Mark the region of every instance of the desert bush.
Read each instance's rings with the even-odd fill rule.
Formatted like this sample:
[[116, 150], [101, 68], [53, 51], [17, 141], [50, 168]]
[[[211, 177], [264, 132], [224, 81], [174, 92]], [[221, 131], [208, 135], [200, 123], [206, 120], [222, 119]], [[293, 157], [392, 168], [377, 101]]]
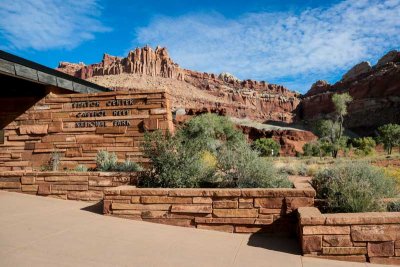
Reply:
[[356, 155], [365, 156], [373, 154], [376, 144], [375, 140], [371, 137], [365, 137], [361, 138], [355, 138], [350, 141], [353, 148], [355, 148], [355, 151]]
[[215, 152], [220, 146], [225, 145], [229, 146], [245, 140], [245, 137], [242, 132], [237, 129], [236, 128], [232, 121], [230, 121], [227, 117], [215, 115], [216, 114], [207, 113], [193, 118], [187, 122], [187, 123], [177, 134], [182, 136], [182, 141], [191, 142], [204, 150]]
[[260, 187], [274, 188], [279, 187], [292, 187], [291, 183], [284, 174], [278, 172], [278, 170], [271, 161], [261, 157], [245, 143], [241, 142], [232, 147], [223, 147], [219, 152], [218, 157], [218, 161], [220, 168], [220, 175], [216, 177], [221, 179], [220, 184], [224, 187], [234, 187], [247, 188], [251, 187], [255, 188]]
[[391, 202], [387, 204], [387, 210], [390, 212], [400, 212], [400, 201], [394, 201], [396, 202]]
[[200, 159], [203, 152], [199, 147], [199, 140], [194, 140], [188, 143], [183, 134], [178, 133], [174, 136], [168, 133], [165, 135], [158, 131], [145, 135], [144, 150], [144, 154], [149, 157], [152, 163], [150, 169], [147, 170], [139, 181], [139, 184], [144, 187], [169, 187], [173, 188], [188, 187], [198, 187], [201, 182], [205, 180], [213, 168], [208, 166]]
[[312, 183], [317, 192], [317, 198], [324, 199], [327, 201], [328, 208], [330, 212], [357, 212], [376, 211], [383, 210], [384, 206], [381, 200], [386, 197], [390, 197], [395, 195], [395, 185], [394, 180], [386, 176], [383, 171], [364, 162], [343, 162], [320, 171], [312, 181]]
[[88, 167], [82, 164], [80, 164], [76, 166], [74, 170], [74, 171], [79, 172], [86, 172], [88, 171]]
[[312, 143], [308, 143], [304, 144], [303, 149], [303, 155], [306, 156], [320, 156], [320, 147], [318, 143], [316, 142], [310, 142]]
[[101, 150], [97, 152], [96, 159], [97, 170], [102, 171], [112, 171], [116, 169], [117, 165], [117, 157], [115, 153], [110, 153], [107, 151]]
[[115, 171], [126, 172], [135, 172], [142, 171], [143, 169], [138, 163], [134, 162], [129, 159], [127, 159], [122, 163], [118, 163], [115, 169], [117, 170]]
[[104, 172], [109, 171], [126, 172], [130, 172], [141, 171], [142, 167], [137, 163], [133, 162], [132, 161], [128, 159], [121, 163], [118, 163], [118, 159], [115, 153], [110, 153], [107, 151], [101, 150], [97, 152], [96, 159], [96, 163], [97, 167], [95, 168], [99, 171], [103, 171]]
[[252, 145], [253, 149], [257, 150], [260, 154], [260, 155], [264, 157], [269, 156], [277, 156], [279, 155], [280, 147], [281, 149], [280, 144], [271, 138], [262, 138], [255, 140]]
[[145, 141], [143, 147], [144, 153], [152, 162], [150, 167], [139, 180], [139, 185], [145, 187], [273, 187], [285, 186], [291, 183], [282, 175], [278, 174], [272, 163], [266, 161], [258, 155], [257, 151], [252, 150], [241, 132], [226, 118], [211, 114], [206, 114], [194, 118], [174, 134], [164, 134], [159, 131], [145, 134]]
[[383, 169], [385, 174], [389, 177], [393, 178], [396, 181], [397, 187], [400, 191], [400, 168], [396, 167], [387, 167]]

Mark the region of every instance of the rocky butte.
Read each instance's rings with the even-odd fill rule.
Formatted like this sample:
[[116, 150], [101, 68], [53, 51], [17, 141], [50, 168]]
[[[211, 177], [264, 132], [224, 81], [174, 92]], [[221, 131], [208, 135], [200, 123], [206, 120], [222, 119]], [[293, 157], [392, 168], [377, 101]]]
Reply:
[[333, 111], [333, 104], [331, 100], [331, 94], [347, 92], [353, 97], [353, 101], [349, 105], [348, 110], [349, 114], [345, 120], [345, 127], [360, 135], [368, 135], [373, 134], [377, 127], [389, 123], [400, 123], [400, 52], [395, 50], [389, 52], [385, 55], [373, 66], [368, 62], [362, 62], [356, 65], [343, 75], [342, 79], [333, 85], [321, 80], [314, 83], [311, 88], [304, 96], [300, 104], [297, 109], [297, 119], [302, 120], [307, 122], [329, 117]]
[[[264, 81], [241, 80], [228, 73], [217, 74], [194, 71], [182, 68], [171, 59], [166, 48], [157, 47], [155, 50], [147, 46], [129, 52], [126, 57], [118, 57], [104, 54], [103, 59], [100, 63], [86, 65], [82, 63], [77, 64], [65, 62], [61, 62], [57, 69], [68, 74], [117, 90], [135, 90], [168, 89], [172, 96], [172, 108], [176, 115], [175, 122], [180, 123], [194, 115], [206, 112], [211, 112], [232, 117], [248, 119], [261, 122], [272, 121], [284, 123], [290, 123], [294, 122], [295, 111], [300, 101], [299, 94], [291, 91], [281, 85], [271, 84]], [[247, 125], [242, 127], [250, 137], [272, 137], [282, 144], [282, 154], [293, 155], [300, 150], [303, 144], [316, 138], [312, 133], [293, 129], [258, 129]]]
[[171, 59], [166, 48], [157, 47], [154, 51], [151, 47], [146, 46], [129, 52], [127, 57], [123, 58], [104, 54], [103, 59], [100, 63], [88, 65], [61, 62], [57, 69], [73, 76], [88, 80], [117, 90], [128, 89], [169, 89], [173, 97], [172, 104], [175, 109], [184, 108], [188, 114], [202, 113], [206, 110], [237, 117], [246, 117], [261, 121], [271, 120], [289, 123], [293, 121], [293, 113], [300, 101], [297, 94], [280, 85], [272, 84], [263, 81], [241, 80], [228, 73], [214, 74], [183, 69]]

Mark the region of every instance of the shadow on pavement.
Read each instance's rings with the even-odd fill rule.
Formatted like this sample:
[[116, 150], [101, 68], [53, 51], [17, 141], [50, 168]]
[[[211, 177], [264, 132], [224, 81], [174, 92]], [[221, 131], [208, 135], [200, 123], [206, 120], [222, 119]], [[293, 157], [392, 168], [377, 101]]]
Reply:
[[299, 247], [298, 241], [295, 237], [279, 236], [273, 236], [263, 233], [256, 233], [251, 235], [247, 244], [248, 246], [258, 247], [274, 251], [277, 251], [297, 255], [301, 255], [300, 245]]
[[83, 208], [81, 208], [81, 210], [90, 212], [102, 215], [103, 213], [103, 203], [101, 200], [100, 202], [87, 206]]

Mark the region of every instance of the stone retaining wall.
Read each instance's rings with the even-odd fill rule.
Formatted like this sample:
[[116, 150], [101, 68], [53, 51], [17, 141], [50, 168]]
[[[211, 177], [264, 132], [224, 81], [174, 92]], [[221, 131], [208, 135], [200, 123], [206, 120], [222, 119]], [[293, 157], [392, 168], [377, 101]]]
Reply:
[[297, 226], [297, 220], [294, 212], [298, 207], [314, 206], [315, 191], [310, 187], [304, 187], [288, 189], [169, 189], [137, 188], [125, 186], [105, 190], [104, 207], [104, 214], [132, 219], [165, 224], [240, 233], [268, 232], [284, 234], [294, 234]]
[[103, 190], [127, 184], [136, 184], [137, 173], [120, 173], [98, 172], [12, 172], [0, 172], [0, 189], [8, 191], [19, 192], [37, 195], [46, 196], [64, 199], [91, 201], [99, 201], [104, 198]]
[[363, 262], [368, 261], [372, 263], [389, 264], [396, 264], [400, 265], [400, 212], [380, 212], [329, 214], [321, 214], [317, 208], [310, 207], [298, 208], [299, 217], [300, 237], [303, 253], [307, 256], [313, 256], [337, 260], [356, 261]]

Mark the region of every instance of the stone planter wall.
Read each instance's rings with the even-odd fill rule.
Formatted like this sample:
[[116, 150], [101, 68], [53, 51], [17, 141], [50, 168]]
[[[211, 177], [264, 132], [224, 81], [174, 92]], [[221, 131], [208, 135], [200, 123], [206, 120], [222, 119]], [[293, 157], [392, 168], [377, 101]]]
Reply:
[[309, 207], [298, 209], [299, 219], [299, 231], [302, 248], [304, 255], [339, 260], [355, 261], [388, 264], [395, 264], [400, 265], [400, 212], [380, 212], [358, 213], [326, 214], [321, 214], [317, 208]]
[[14, 172], [0, 172], [0, 189], [9, 191], [26, 193], [36, 195], [47, 196], [64, 199], [91, 201], [98, 201], [104, 198], [103, 190], [127, 184], [135, 184], [137, 179], [137, 173], [121, 173], [99, 172]]
[[299, 207], [314, 206], [315, 191], [311, 187], [297, 185], [299, 188], [285, 189], [167, 189], [139, 188], [124, 186], [105, 190], [104, 213], [108, 215], [165, 224], [240, 233], [269, 232], [283, 234], [294, 234], [297, 226], [297, 219], [294, 211]]

